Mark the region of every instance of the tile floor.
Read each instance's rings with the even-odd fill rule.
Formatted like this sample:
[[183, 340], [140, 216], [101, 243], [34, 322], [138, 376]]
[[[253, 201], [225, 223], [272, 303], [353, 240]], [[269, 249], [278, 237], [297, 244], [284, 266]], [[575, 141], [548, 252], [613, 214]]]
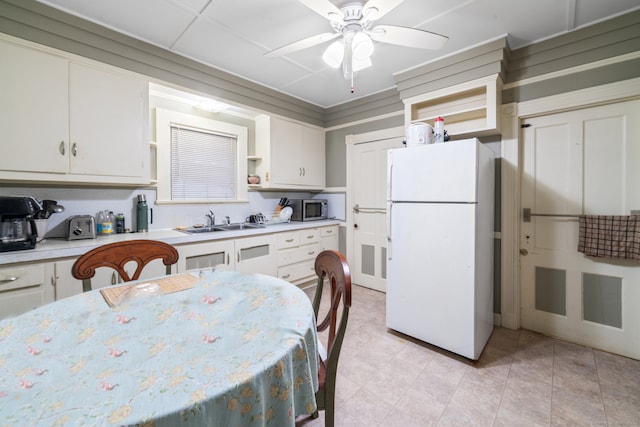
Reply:
[[[473, 362], [429, 345], [387, 330], [385, 326], [385, 294], [354, 285], [349, 321], [338, 368], [336, 411], [336, 426], [545, 426], [640, 426], [640, 361], [630, 359], [550, 338], [525, 330], [516, 331], [500, 328], [495, 329], [479, 361]], [[322, 411], [319, 418], [300, 421], [298, 426], [311, 427], [324, 426]], [[315, 287], [305, 290], [312, 297]], [[325, 294], [323, 303], [329, 299]]]

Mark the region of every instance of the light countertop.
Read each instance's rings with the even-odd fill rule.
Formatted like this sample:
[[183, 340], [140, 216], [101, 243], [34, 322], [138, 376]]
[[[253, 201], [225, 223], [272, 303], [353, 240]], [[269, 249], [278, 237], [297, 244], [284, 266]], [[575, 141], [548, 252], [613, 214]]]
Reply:
[[157, 240], [174, 245], [180, 245], [210, 241], [241, 238], [259, 235], [327, 226], [340, 224], [340, 220], [322, 220], [324, 221], [295, 222], [269, 225], [264, 228], [247, 229], [231, 231], [217, 231], [209, 233], [190, 234], [172, 229], [162, 229], [141, 233], [114, 234], [109, 236], [99, 236], [94, 239], [88, 239], [67, 241], [63, 238], [50, 238], [36, 244], [35, 249], [6, 252], [0, 252], [0, 265], [39, 261], [43, 261], [71, 257], [77, 257], [94, 248], [106, 244], [125, 240], [146, 239]]

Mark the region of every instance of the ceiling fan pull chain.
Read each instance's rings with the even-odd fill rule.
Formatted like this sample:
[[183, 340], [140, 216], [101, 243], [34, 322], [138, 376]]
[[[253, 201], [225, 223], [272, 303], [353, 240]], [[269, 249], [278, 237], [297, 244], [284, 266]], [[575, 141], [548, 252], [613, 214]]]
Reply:
[[351, 86], [350, 90], [352, 94], [353, 93], [355, 92], [354, 83], [354, 75], [353, 66], [351, 69]]

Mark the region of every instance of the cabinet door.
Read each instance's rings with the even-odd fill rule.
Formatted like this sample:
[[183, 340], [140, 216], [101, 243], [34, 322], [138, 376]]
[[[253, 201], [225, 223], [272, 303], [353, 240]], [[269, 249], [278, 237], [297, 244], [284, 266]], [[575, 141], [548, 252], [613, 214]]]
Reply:
[[338, 226], [332, 226], [320, 228], [321, 242], [321, 246], [322, 250], [339, 250], [339, 237]]
[[275, 239], [274, 235], [268, 235], [264, 236], [258, 236], [239, 239], [235, 240], [236, 262], [236, 271], [247, 273], [260, 273], [275, 276], [277, 272], [277, 256], [275, 246]]
[[54, 301], [54, 290], [52, 274], [52, 263], [41, 263], [39, 264], [25, 264], [18, 266], [0, 268], [0, 319], [16, 316], [46, 304]]
[[[131, 177], [144, 177], [148, 170], [148, 143], [145, 139], [144, 129], [148, 127], [145, 110], [146, 102], [146, 84], [141, 80], [131, 77], [72, 63], [70, 67], [70, 152], [70, 173], [74, 174]], [[146, 145], [146, 159], [143, 154]]]
[[0, 171], [18, 171], [66, 173], [68, 169], [68, 61], [60, 57], [6, 41], [0, 40], [0, 55], [3, 59], [0, 66], [0, 141], [2, 152], [0, 159]]
[[301, 157], [300, 162], [302, 166], [302, 174], [300, 183], [307, 187], [312, 187], [325, 188], [325, 139], [324, 132], [318, 129], [302, 126], [302, 131], [301, 148], [300, 153]]
[[300, 160], [301, 154], [301, 139], [302, 133], [301, 126], [295, 123], [276, 119], [271, 119], [271, 175], [270, 179], [272, 184], [277, 184], [290, 185], [299, 183], [302, 175], [302, 164]]
[[222, 241], [215, 241], [179, 246], [178, 249], [180, 257], [178, 263], [178, 271], [182, 273], [187, 271], [198, 270], [215, 269], [221, 271], [234, 270], [235, 266], [234, 247], [234, 240], [224, 240]]

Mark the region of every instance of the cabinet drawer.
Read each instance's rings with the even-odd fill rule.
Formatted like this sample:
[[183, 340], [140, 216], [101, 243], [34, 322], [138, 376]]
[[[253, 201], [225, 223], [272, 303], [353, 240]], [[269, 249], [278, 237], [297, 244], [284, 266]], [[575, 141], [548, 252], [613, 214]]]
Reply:
[[315, 276], [315, 272], [314, 268], [315, 260], [309, 260], [303, 262], [282, 267], [278, 268], [278, 277], [282, 279], [293, 283], [300, 281], [307, 281], [313, 279]]
[[294, 248], [286, 249], [278, 251], [278, 266], [282, 266], [308, 260], [315, 260], [316, 256], [320, 253], [321, 247], [320, 243], [314, 243], [316, 244], [307, 245]]
[[318, 229], [306, 229], [299, 231], [299, 242], [300, 246], [305, 245], [312, 243], [316, 243], [320, 241], [320, 234]]
[[285, 232], [277, 234], [277, 248], [282, 249], [294, 247], [298, 246], [300, 244], [299, 239], [299, 231], [294, 231], [292, 232]]
[[29, 287], [38, 286], [44, 283], [45, 273], [44, 264], [37, 264], [37, 265], [4, 269], [0, 269], [0, 292]]
[[337, 236], [338, 234], [338, 226], [331, 226], [329, 227], [323, 227], [319, 229], [320, 231], [320, 236], [323, 237]]

